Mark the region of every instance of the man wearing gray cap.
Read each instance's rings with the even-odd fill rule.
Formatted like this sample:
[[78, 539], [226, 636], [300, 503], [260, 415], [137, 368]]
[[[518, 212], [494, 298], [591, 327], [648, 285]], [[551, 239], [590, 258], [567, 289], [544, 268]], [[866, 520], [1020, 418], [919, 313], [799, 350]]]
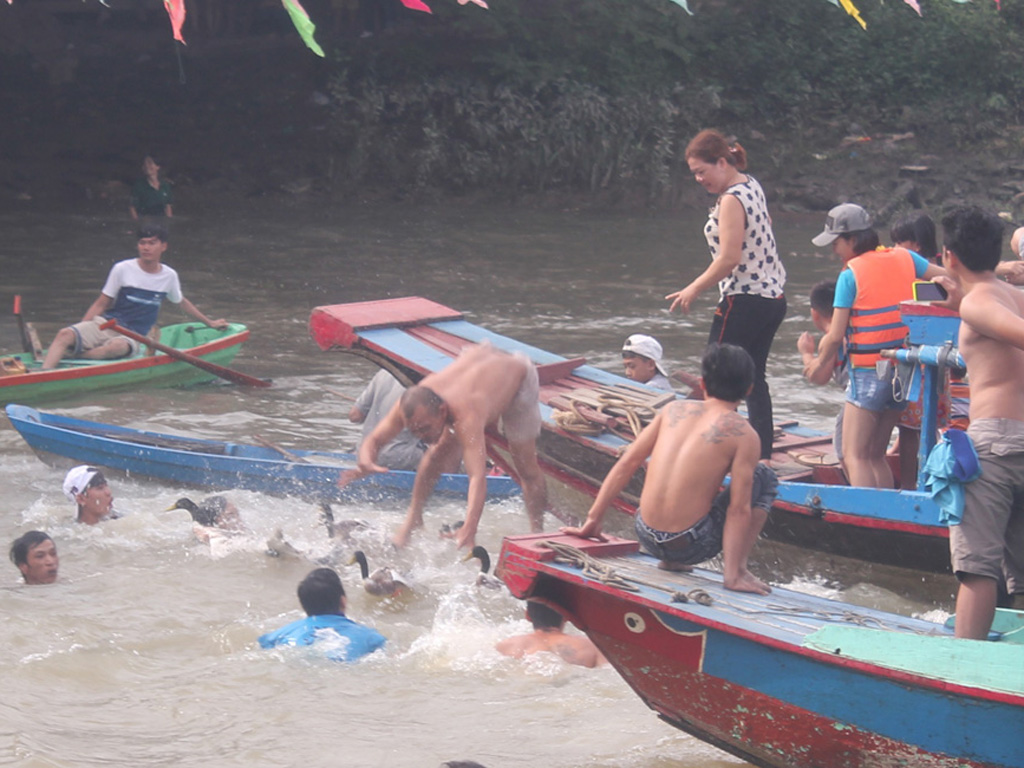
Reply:
[[651, 336], [642, 334], [632, 334], [626, 340], [622, 349], [622, 355], [626, 377], [632, 380], [660, 390], [673, 391], [672, 385], [661, 362], [663, 354], [662, 345]]

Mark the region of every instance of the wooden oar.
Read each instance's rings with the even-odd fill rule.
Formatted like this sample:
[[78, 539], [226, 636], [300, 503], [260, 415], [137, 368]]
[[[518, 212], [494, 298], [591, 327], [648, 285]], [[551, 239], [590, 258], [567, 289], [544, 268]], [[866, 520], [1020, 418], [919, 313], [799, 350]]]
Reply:
[[337, 390], [325, 386], [321, 388], [323, 388], [325, 392], [340, 398], [355, 402], [357, 398]]
[[284, 448], [274, 443], [258, 434], [254, 434], [253, 439], [261, 446], [272, 449], [280, 454], [291, 462], [296, 463], [310, 463], [307, 459], [291, 452]]
[[203, 370], [230, 381], [247, 386], [260, 387], [272, 387], [272, 381], [257, 378], [208, 361], [183, 351], [156, 341], [118, 325], [115, 320], [108, 320], [100, 326], [100, 330], [111, 329], [142, 344], [147, 345], [171, 357], [190, 364]]
[[13, 301], [13, 313], [18, 323], [20, 335], [22, 341], [23, 351], [27, 353], [33, 351], [21, 312], [21, 299], [20, 295], [15, 295]]

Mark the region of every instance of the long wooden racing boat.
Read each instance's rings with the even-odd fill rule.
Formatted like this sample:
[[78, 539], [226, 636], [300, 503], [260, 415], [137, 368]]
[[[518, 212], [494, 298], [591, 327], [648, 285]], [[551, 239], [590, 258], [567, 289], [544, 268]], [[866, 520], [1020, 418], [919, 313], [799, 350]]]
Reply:
[[[583, 358], [569, 359], [492, 332], [466, 321], [460, 312], [420, 297], [315, 307], [310, 318], [310, 333], [322, 350], [337, 349], [370, 358], [408, 385], [445, 366], [465, 346], [486, 341], [505, 351], [525, 353], [538, 367], [543, 430], [538, 442], [539, 463], [548, 476], [593, 498], [600, 484], [632, 435], [628, 424], [650, 416], [664, 395], [587, 364]], [[928, 492], [848, 487], [838, 467], [794, 462], [793, 456], [821, 456], [831, 451], [830, 436], [792, 424], [777, 425], [773, 460], [781, 479], [779, 495], [765, 531], [769, 537], [841, 555], [910, 568], [937, 571], [949, 571], [948, 528], [940, 522], [940, 510]], [[943, 310], [919, 307], [920, 323], [910, 318], [912, 339], [954, 338], [956, 317]], [[933, 443], [935, 376], [925, 380], [925, 421], [921, 451], [924, 456]], [[624, 513], [634, 514], [644, 478], [640, 469], [614, 505]], [[490, 456], [511, 474], [504, 439], [495, 430], [487, 432]], [[578, 430], [571, 422], [574, 411], [589, 417], [590, 433]]]
[[[15, 402], [38, 404], [105, 390], [155, 386], [167, 387], [188, 385], [213, 380], [214, 375], [160, 352], [148, 356], [143, 349], [139, 355], [113, 360], [64, 359], [56, 369], [45, 371], [30, 352], [10, 355], [24, 366], [26, 372], [0, 375], [0, 404]], [[245, 325], [234, 323], [224, 330], [217, 330], [198, 323], [166, 325], [160, 332], [161, 343], [218, 365], [228, 365], [251, 335]]]
[[[269, 443], [258, 445], [186, 437], [141, 430], [72, 418], [44, 412], [23, 405], [9, 404], [5, 409], [10, 422], [42, 460], [64, 466], [70, 463], [94, 465], [138, 477], [215, 490], [247, 489], [278, 496], [293, 496], [318, 501], [387, 499], [410, 495], [415, 476], [413, 471], [394, 471], [362, 478], [341, 489], [336, 486], [341, 470], [355, 467], [356, 459], [352, 454], [282, 448]], [[487, 498], [496, 499], [520, 494], [519, 486], [509, 476], [491, 476], [487, 478]], [[468, 492], [468, 479], [464, 474], [441, 475], [437, 490], [446, 495], [465, 498]]]
[[1024, 613], [999, 609], [989, 642], [952, 638], [952, 620], [942, 625], [777, 588], [768, 596], [725, 591], [719, 574], [697, 569], [690, 574], [658, 570], [655, 559], [637, 551], [637, 543], [616, 538], [603, 543], [567, 536], [535, 534], [505, 538], [497, 571], [516, 597], [542, 600], [584, 631], [645, 703], [665, 721], [754, 764], [774, 768], [1020, 768], [1024, 762], [1019, 736], [1024, 728]]

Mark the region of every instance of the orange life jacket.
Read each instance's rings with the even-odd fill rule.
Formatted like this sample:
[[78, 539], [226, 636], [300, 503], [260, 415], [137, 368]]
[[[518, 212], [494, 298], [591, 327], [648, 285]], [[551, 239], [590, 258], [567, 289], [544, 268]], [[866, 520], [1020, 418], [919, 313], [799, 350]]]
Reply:
[[847, 351], [853, 368], [871, 368], [882, 358], [879, 352], [884, 349], [892, 349], [902, 347], [909, 329], [900, 321], [899, 302], [913, 299], [912, 285], [916, 277], [914, 260], [907, 250], [897, 247], [879, 249], [862, 254], [850, 260], [847, 265], [853, 273], [857, 288], [847, 331]]

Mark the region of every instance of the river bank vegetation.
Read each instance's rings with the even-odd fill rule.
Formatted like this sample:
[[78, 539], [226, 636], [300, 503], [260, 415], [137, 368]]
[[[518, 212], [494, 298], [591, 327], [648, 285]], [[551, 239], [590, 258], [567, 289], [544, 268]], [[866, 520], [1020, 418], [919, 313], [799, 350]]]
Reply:
[[[914, 140], [890, 142], [907, 161], [940, 146], [945, 153], [971, 153], [993, 141], [1000, 143], [1019, 124], [1024, 103], [1024, 3], [1004, 0], [1001, 12], [991, 3], [923, 2], [923, 19], [903, 2], [860, 2], [867, 30], [824, 0], [692, 0], [693, 17], [665, 0], [521, 0], [493, 3], [490, 12], [436, 4], [434, 17], [419, 15], [376, 36], [335, 45], [330, 90], [334, 105], [331, 134], [348, 186], [375, 184], [406, 190], [432, 188], [449, 192], [497, 188], [513, 193], [556, 189], [642, 196], [650, 202], [670, 200], [689, 180], [681, 150], [698, 129], [711, 125], [736, 134], [758, 160], [760, 176], [778, 177], [793, 165], [845, 156], [851, 140], [887, 136]], [[1020, 140], [1015, 137], [1003, 154], [1020, 155]]]
[[857, 0], [868, 29], [827, 0], [689, 0], [692, 16], [670, 0], [492, 0], [490, 9], [435, 1], [432, 15], [404, 10], [396, 0], [365, 0], [379, 12], [371, 19], [351, 13], [355, 4], [305, 0], [328, 58], [320, 60], [304, 47], [279, 3], [237, 6], [255, 9], [245, 25], [208, 26], [209, 16], [190, 11], [186, 47], [173, 42], [158, 2], [143, 16], [124, 11], [95, 19], [102, 4], [0, 4], [0, 153], [0, 203], [18, 209], [108, 200], [120, 206], [145, 154], [160, 156], [166, 177], [191, 195], [316, 195], [343, 201], [471, 196], [529, 205], [570, 204], [671, 208], [706, 200], [687, 172], [682, 149], [700, 128], [717, 127], [742, 141], [775, 209], [822, 210], [852, 198], [881, 213], [973, 200], [1024, 218], [1024, 1], [921, 0], [923, 18], [902, 0]]

